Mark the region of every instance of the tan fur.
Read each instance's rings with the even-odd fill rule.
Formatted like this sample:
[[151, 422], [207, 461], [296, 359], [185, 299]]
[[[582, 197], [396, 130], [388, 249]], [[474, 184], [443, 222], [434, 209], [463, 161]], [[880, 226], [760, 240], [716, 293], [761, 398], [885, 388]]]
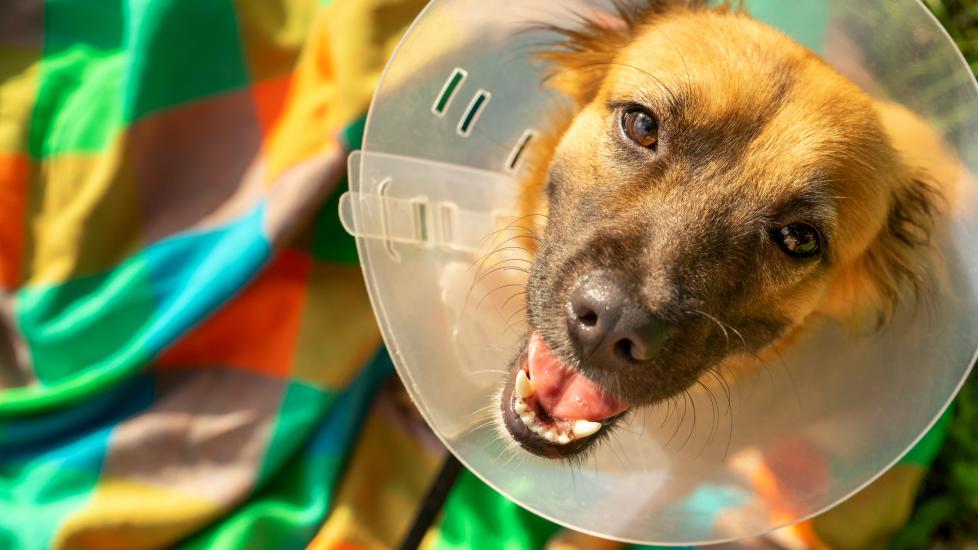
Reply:
[[[737, 372], [791, 345], [811, 317], [822, 313], [860, 329], [884, 327], [899, 303], [917, 297], [937, 254], [929, 242], [941, 218], [957, 197], [954, 187], [966, 170], [948, 151], [933, 128], [900, 105], [874, 101], [811, 52], [728, 5], [709, 9], [704, 1], [651, 1], [639, 3], [616, 2], [617, 14], [582, 16], [579, 29], [553, 29], [565, 39], [540, 56], [551, 64], [550, 85], [573, 99], [572, 111], [551, 113], [552, 129], [540, 137], [530, 151], [531, 166], [523, 180], [520, 207], [523, 214], [548, 213], [547, 186], [556, 157], [561, 157], [561, 169], [575, 176], [566, 184], [568, 197], [584, 196], [610, 177], [630, 177], [615, 164], [621, 162], [593, 137], [607, 131], [608, 103], [624, 98], [655, 105], [662, 90], [709, 90], [697, 95], [696, 120], [708, 122], [748, 111], [768, 99], [775, 104], [784, 82], [776, 70], [756, 81], [737, 77], [768, 65], [789, 68], [791, 98], [765, 120], [758, 134], [742, 144], [747, 148], [734, 178], [745, 183], [736, 192], [747, 201], [775, 201], [795, 194], [818, 173], [827, 179], [834, 198], [830, 267], [796, 276], [787, 286], [779, 273], [765, 274], [772, 302], [757, 304], [758, 309], [775, 305], [792, 322], [789, 330], [755, 356], [729, 356], [723, 366]], [[578, 533], [563, 532], [550, 542], [549, 548], [614, 548], [620, 545]], [[669, 200], [678, 224], [694, 219], [702, 197], [683, 197], [681, 190], [661, 195], [662, 200]], [[636, 200], [634, 195], [611, 196], [601, 208], [624, 211]], [[730, 181], [716, 181], [706, 194], [729, 194]], [[668, 258], [670, 250], [660, 247], [654, 253]], [[537, 241], [523, 243], [534, 252]], [[704, 35], [716, 39], [705, 44]], [[651, 87], [657, 92], [642, 96]], [[743, 219], [745, 226], [757, 220]]]
[[[607, 102], [631, 96], [638, 102], [655, 104], [656, 98], [640, 95], [648, 87], [673, 90], [691, 82], [710, 92], [697, 95], [697, 119], [706, 123], [754, 108], [758, 96], [778, 93], [780, 74], [764, 74], [762, 61], [776, 58], [779, 66], [791, 68], [793, 101], [787, 103], [767, 120], [759, 134], [746, 142], [744, 161], [737, 169], [737, 180], [752, 182], [757, 187], [743, 186], [738, 193], [756, 201], [770, 201], [793, 195], [817, 171], [830, 176], [836, 206], [832, 219], [831, 268], [798, 276], [788, 286], [776, 271], [769, 276], [769, 290], [782, 314], [791, 319], [791, 327], [757, 356], [731, 356], [724, 363], [734, 377], [768, 354], [775, 354], [790, 346], [814, 315], [827, 315], [859, 329], [884, 327], [899, 303], [919, 298], [924, 281], [937, 262], [930, 242], [937, 223], [958, 197], [952, 185], [963, 178], [964, 166], [948, 152], [935, 130], [900, 105], [874, 101], [816, 56], [778, 32], [756, 22], [729, 5], [709, 9], [704, 1], [651, 1], [636, 3], [616, 2], [617, 14], [584, 15], [576, 29], [553, 29], [565, 39], [540, 56], [551, 65], [549, 84], [573, 99], [573, 110], [550, 113], [553, 128], [538, 139], [529, 153], [531, 165], [523, 181], [519, 206], [524, 215], [549, 212], [546, 189], [555, 157], [560, 156], [563, 170], [576, 176], [566, 183], [568, 197], [583, 196], [611, 174], [629, 175], [615, 171], [618, 160], [591, 137], [607, 131]], [[549, 544], [554, 548], [612, 548], [617, 546], [583, 534], [563, 533]], [[696, 209], [695, 198], [676, 198], [678, 192], [668, 195], [678, 224]], [[612, 212], [636, 201], [635, 195], [606, 196], [602, 209]], [[729, 46], [725, 52], [704, 45], [703, 36], [716, 37]], [[716, 181], [707, 193], [724, 194], [729, 181]], [[528, 239], [524, 244], [535, 253], [538, 241]], [[531, 218], [539, 223], [542, 234], [545, 218]], [[670, 250], [659, 248], [656, 253], [667, 257]]]
[[[783, 304], [784, 312], [799, 321], [817, 311], [858, 325], [883, 326], [900, 300], [916, 293], [927, 268], [930, 232], [945, 203], [941, 196], [948, 181], [954, 181], [954, 165], [933, 130], [908, 111], [893, 105], [876, 104], [812, 53], [773, 30], [728, 7], [708, 8], [698, 2], [653, 2], [641, 9], [620, 4], [618, 18], [585, 19], [585, 28], [559, 31], [567, 38], [558, 48], [540, 54], [553, 65], [550, 84], [574, 99], [575, 113], [554, 113], [554, 131], [541, 137], [532, 153], [533, 167], [523, 182], [522, 212], [547, 212], [544, 190], [551, 158], [562, 141], [580, 145], [582, 162], [571, 167], [571, 171], [589, 171], [586, 161], [602, 155], [579, 144], [591, 131], [600, 132], [603, 125], [594, 107], [618, 91], [648, 89], [650, 74], [665, 87], [681, 87], [684, 81], [710, 79], [710, 94], [703, 96], [698, 116], [707, 120], [750, 107], [748, 102], [778, 86], [775, 82], [757, 82], [749, 89], [735, 79], [716, 79], [717, 72], [742, 73], [758, 56], [778, 56], [798, 77], [792, 93], [807, 98], [803, 105], [787, 105], [750, 144], [742, 174], [766, 188], [756, 193], [758, 201], [788, 193], [808, 168], [807, 158], [831, 163], [840, 184], [835, 190], [840, 204], [836, 233], [845, 236], [832, 242], [836, 267], [829, 282], [804, 289]], [[703, 35], [716, 36], [732, 45], [729, 52], [701, 46]], [[835, 99], [842, 94], [852, 100], [841, 110]]]

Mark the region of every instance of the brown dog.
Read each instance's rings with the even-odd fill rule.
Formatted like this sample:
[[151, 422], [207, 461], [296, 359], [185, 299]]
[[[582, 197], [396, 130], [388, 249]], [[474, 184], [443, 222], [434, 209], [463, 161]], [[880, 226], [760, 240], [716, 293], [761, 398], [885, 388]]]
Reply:
[[[499, 396], [502, 422], [517, 443], [534, 454], [557, 458], [576, 456], [596, 442], [628, 409], [664, 401], [689, 387], [704, 374], [784, 346], [817, 313], [861, 325], [883, 326], [899, 301], [914, 294], [928, 266], [930, 236], [944, 201], [942, 187], [919, 160], [900, 150], [918, 145], [897, 134], [914, 118], [897, 107], [877, 104], [814, 54], [786, 36], [729, 7], [708, 8], [705, 1], [648, 1], [636, 5], [619, 3], [617, 17], [587, 19], [579, 29], [552, 29], [565, 38], [542, 56], [553, 65], [552, 84], [574, 100], [573, 110], [554, 114], [554, 132], [539, 145], [537, 167], [524, 183], [522, 213], [545, 215], [528, 285], [527, 342]], [[933, 133], [916, 135], [939, 149]]]

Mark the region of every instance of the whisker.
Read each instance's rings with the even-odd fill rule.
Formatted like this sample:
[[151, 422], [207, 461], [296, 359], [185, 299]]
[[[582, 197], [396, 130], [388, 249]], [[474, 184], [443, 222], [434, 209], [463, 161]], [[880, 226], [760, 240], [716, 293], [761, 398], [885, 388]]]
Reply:
[[731, 409], [731, 389], [729, 384], [719, 371], [712, 367], [707, 368], [707, 373], [717, 380], [727, 399], [727, 413], [730, 413]]
[[[501, 247], [501, 246], [493, 249], [488, 253], [473, 261], [470, 267], [470, 269], [480, 262], [484, 262], [493, 255], [500, 254], [505, 251], [512, 250], [520, 250], [524, 252], [529, 253], [529, 252], [526, 248], [519, 246], [515, 246]], [[505, 261], [513, 260], [518, 258], [507, 258]]]
[[626, 458], [622, 461], [624, 465], [630, 468], [633, 467], [627, 457], [629, 456], [621, 442], [619, 437], [614, 436], [617, 434], [613, 433], [608, 439], [614, 443], [621, 450], [622, 454]]
[[[479, 281], [476, 278], [481, 272], [486, 261], [495, 254], [500, 253], [504, 250], [521, 250], [525, 252], [529, 252], [524, 247], [516, 246], [511, 246], [507, 247], [501, 248], [498, 247], [474, 262], [470, 267], [470, 271], [477, 263], [481, 264], [474, 277], [472, 282], [469, 286], [464, 300], [461, 314], [464, 316], [470, 303], [472, 295]], [[505, 259], [498, 263], [503, 263], [511, 259]]]
[[727, 330], [721, 322], [715, 317], [707, 313], [700, 310], [692, 310], [689, 312], [701, 315], [713, 321], [721, 330], [725, 338], [725, 347], [729, 347], [729, 335]]
[[[480, 274], [482, 269], [490, 270], [498, 266], [511, 262], [522, 262], [527, 263], [532, 265], [533, 261], [522, 258], [508, 257], [494, 263], [491, 265], [485, 266], [478, 271], [474, 277], [477, 283], [480, 279]], [[491, 254], [496, 254], [496, 251]]]
[[528, 234], [536, 236], [537, 234], [535, 229], [520, 225], [515, 225], [516, 221], [514, 221], [501, 228], [487, 233], [480, 241], [481, 245], [492, 238], [497, 236], [502, 233], [517, 231], [524, 231]]
[[[681, 427], [684, 425], [686, 417], [687, 409], [687, 395], [686, 390], [682, 390], [683, 400], [683, 406], [682, 413], [678, 421], [675, 429], [669, 438], [663, 446], [663, 447], [667, 447], [669, 445], [679, 432]], [[678, 412], [678, 401], [677, 403], [677, 414]]]
[[518, 331], [516, 330], [521, 324], [516, 322], [507, 323], [504, 328], [504, 333], [509, 332], [518, 338], [523, 336], [527, 333], [526, 329]]
[[669, 398], [666, 409], [666, 413], [661, 424], [660, 423], [659, 429], [662, 429], [665, 425], [670, 417], [674, 406], [676, 407], [678, 414], [678, 405], [676, 402], [676, 396], [674, 395]]
[[728, 419], [728, 435], [727, 440], [722, 458], [722, 460], [726, 460], [730, 450], [732, 442], [732, 438], [734, 426], [733, 417], [733, 412], [732, 408], [729, 408], [729, 397], [728, 400], [728, 410], [729, 414], [727, 415]]
[[524, 291], [516, 293], [508, 298], [501, 304], [500, 308], [501, 310], [505, 308], [511, 300], [519, 296], [524, 296], [528, 295], [528, 291], [524, 290]]
[[703, 388], [710, 400], [712, 413], [710, 430], [708, 433], [706, 441], [699, 451], [696, 456], [699, 457], [709, 445], [719, 427], [719, 406], [714, 395], [708, 386], [697, 380], [696, 384]]
[[690, 71], [684, 57], [678, 48], [675, 42], [669, 37], [667, 33], [663, 31], [660, 27], [655, 27], [670, 43], [682, 62], [686, 75], [687, 92], [689, 92], [693, 89]]
[[500, 267], [496, 267], [484, 273], [476, 279], [475, 283], [477, 284], [487, 277], [493, 273], [501, 271], [516, 271], [525, 273], [530, 275], [530, 270], [524, 268], [512, 266], [502, 266]]
[[747, 352], [748, 347], [746, 341], [741, 332], [731, 325], [727, 323], [728, 328], [739, 338], [742, 344], [744, 351]]
[[684, 449], [696, 430], [697, 422], [697, 417], [696, 404], [695, 400], [692, 395], [684, 390], [689, 398], [691, 407], [692, 417], [692, 425], [689, 433], [680, 448], [680, 449]]
[[501, 228], [487, 234], [479, 243], [483, 243], [491, 237], [503, 232], [517, 228], [525, 230], [535, 234], [535, 229], [515, 225], [534, 216], [543, 216], [548, 222], [550, 218], [545, 215], [537, 213], [531, 213], [515, 218]]
[[[481, 270], [488, 258], [501, 251], [510, 249], [509, 247], [505, 248], [501, 248], [507, 243], [521, 239], [531, 239], [541, 241], [538, 237], [530, 235], [515, 235], [517, 236], [510, 237], [503, 241], [495, 245], [495, 247], [480, 260], [476, 260], [473, 264], [479, 264], [479, 270]], [[515, 247], [523, 250], [526, 252], [530, 252], [523, 247]]]
[[518, 315], [525, 314], [527, 310], [525, 306], [518, 309], [511, 314], [505, 321], [508, 326]]
[[513, 283], [511, 284], [505, 284], [497, 287], [487, 292], [482, 298], [479, 302], [476, 307], [476, 312], [480, 309], [482, 305], [488, 297], [502, 289], [516, 287], [525, 288], [525, 283]]
[[775, 348], [771, 350], [778, 358], [778, 364], [788, 380], [793, 394], [800, 407], [803, 402], [803, 398], [801, 394], [798, 390], [796, 381], [785, 363], [784, 359], [779, 350]]

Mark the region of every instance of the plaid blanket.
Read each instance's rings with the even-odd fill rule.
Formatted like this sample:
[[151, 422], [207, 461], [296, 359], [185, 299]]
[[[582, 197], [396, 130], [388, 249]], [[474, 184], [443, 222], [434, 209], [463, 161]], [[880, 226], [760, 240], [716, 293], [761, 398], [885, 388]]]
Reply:
[[17, 0], [0, 6], [0, 334], [0, 548], [163, 547], [182, 541], [187, 547], [302, 547], [313, 537], [329, 506], [331, 492], [369, 398], [391, 368], [384, 357], [373, 359], [380, 344], [351, 239], [344, 235], [335, 214], [347, 153], [359, 143], [360, 121], [384, 61], [422, 2], [365, 2], [355, 3], [212, 1]]
[[[387, 548], [401, 539], [444, 453], [436, 438], [414, 422], [390, 381], [391, 369], [369, 309], [353, 242], [341, 229], [336, 214], [347, 154], [360, 143], [363, 115], [384, 61], [424, 0], [4, 0], [0, 5], [0, 549], [71, 548]], [[434, 548], [538, 548], [559, 530], [498, 496], [469, 474], [463, 474], [424, 546]], [[903, 522], [924, 467], [937, 448], [932, 444], [886, 477], [895, 489], [881, 491], [857, 509], [888, 503], [854, 530], [852, 522], [808, 524], [783, 535], [815, 545], [847, 535], [870, 541]]]

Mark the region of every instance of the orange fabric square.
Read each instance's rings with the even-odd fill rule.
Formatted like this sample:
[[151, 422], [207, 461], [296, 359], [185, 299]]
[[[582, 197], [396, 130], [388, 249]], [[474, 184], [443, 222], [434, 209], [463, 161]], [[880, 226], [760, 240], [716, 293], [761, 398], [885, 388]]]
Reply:
[[29, 162], [26, 155], [15, 154], [11, 155], [0, 153], [0, 288], [12, 289], [18, 287], [22, 279], [21, 266], [23, 262], [25, 231], [25, 210], [29, 173]]
[[284, 109], [292, 80], [292, 74], [286, 75], [256, 83], [252, 86], [252, 93], [255, 106], [264, 136], [268, 136], [281, 115]]
[[328, 33], [327, 15], [320, 14], [314, 23], [305, 47], [290, 81], [284, 112], [276, 120], [274, 127], [266, 136], [264, 151], [267, 163], [266, 181], [271, 185], [281, 174], [293, 166], [313, 157], [336, 144], [335, 134], [347, 123], [355, 118], [366, 105], [367, 98], [363, 105], [344, 105], [338, 89], [333, 48]]
[[216, 314], [188, 334], [163, 353], [158, 362], [161, 367], [226, 366], [281, 378], [289, 378], [305, 304], [311, 261], [307, 255], [293, 251], [283, 251], [254, 282]]

